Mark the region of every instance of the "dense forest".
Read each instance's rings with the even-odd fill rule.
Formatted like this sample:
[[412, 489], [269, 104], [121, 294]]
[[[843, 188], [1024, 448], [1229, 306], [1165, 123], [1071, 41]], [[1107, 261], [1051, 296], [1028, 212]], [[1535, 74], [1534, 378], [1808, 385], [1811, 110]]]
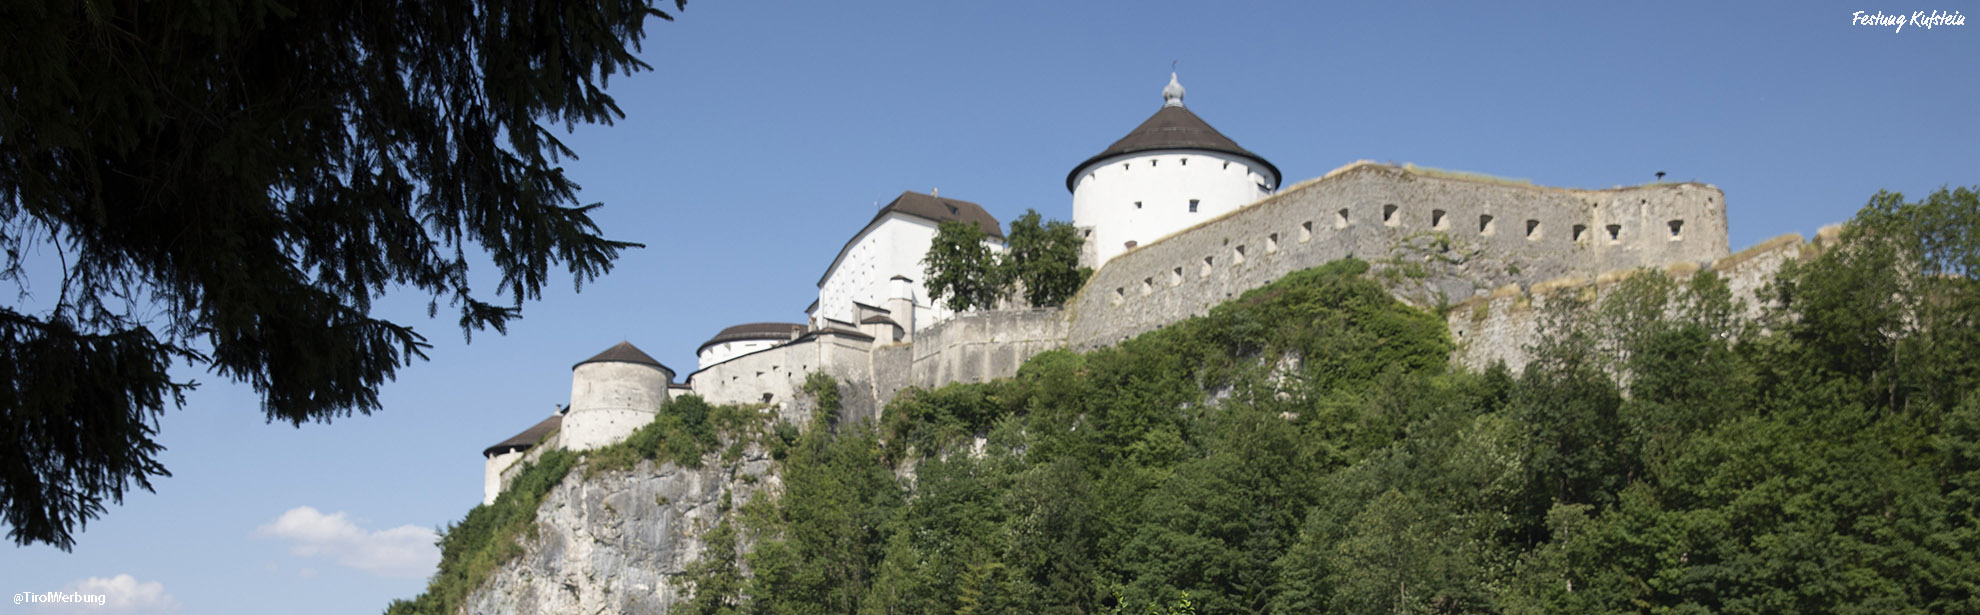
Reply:
[[[1878, 194], [1832, 246], [1787, 266], [1751, 307], [1708, 271], [1679, 280], [1646, 271], [1593, 294], [1553, 302], [1534, 361], [1517, 375], [1500, 366], [1477, 374], [1453, 368], [1443, 316], [1400, 304], [1354, 260], [1296, 273], [1195, 318], [1096, 352], [1046, 352], [1009, 380], [905, 393], [888, 405], [879, 424], [836, 420], [833, 382], [813, 379], [821, 410], [810, 426], [750, 426], [742, 412], [677, 401], [623, 453], [690, 463], [740, 437], [759, 438], [779, 451], [782, 496], [747, 500], [708, 533], [709, 554], [686, 575], [696, 594], [676, 611], [699, 614], [1096, 613], [1980, 613], [1980, 325], [1980, 198], [1963, 188], [1907, 203], [1898, 194]], [[471, 587], [470, 559], [487, 568], [515, 539], [474, 516], [516, 515], [572, 464], [557, 456], [504, 498], [515, 510], [480, 507], [442, 540], [448, 557], [428, 596], [394, 605], [392, 613], [442, 612], [442, 582]]]

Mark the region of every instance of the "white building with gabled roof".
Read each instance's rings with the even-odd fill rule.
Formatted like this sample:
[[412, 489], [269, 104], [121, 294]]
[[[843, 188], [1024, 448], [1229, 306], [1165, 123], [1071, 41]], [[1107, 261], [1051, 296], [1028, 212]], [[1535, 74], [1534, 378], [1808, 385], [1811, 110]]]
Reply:
[[923, 261], [941, 222], [955, 221], [974, 224], [986, 234], [996, 250], [1003, 247], [1004, 235], [997, 220], [976, 203], [909, 191], [902, 194], [882, 208], [842, 248], [820, 278], [818, 299], [807, 312], [812, 327], [856, 330], [874, 316], [883, 316], [908, 330], [907, 334], [950, 317], [952, 312], [927, 296]]

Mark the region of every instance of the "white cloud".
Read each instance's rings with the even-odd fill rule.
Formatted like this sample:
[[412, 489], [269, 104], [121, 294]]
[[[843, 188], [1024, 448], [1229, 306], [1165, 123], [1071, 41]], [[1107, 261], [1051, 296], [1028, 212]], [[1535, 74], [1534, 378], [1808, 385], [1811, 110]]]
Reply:
[[182, 603], [165, 591], [161, 582], [140, 583], [130, 574], [120, 574], [109, 578], [93, 577], [72, 583], [59, 590], [64, 594], [80, 594], [87, 600], [94, 596], [103, 596], [103, 602], [41, 603], [34, 605], [37, 613], [69, 614], [126, 615], [176, 613], [182, 609]]
[[292, 541], [291, 553], [300, 557], [327, 556], [340, 564], [381, 576], [425, 578], [433, 572], [440, 558], [439, 548], [435, 545], [436, 534], [430, 529], [408, 525], [376, 531], [367, 531], [347, 519], [344, 512], [327, 515], [310, 506], [301, 506], [287, 511], [277, 518], [255, 530], [256, 536], [282, 538]]

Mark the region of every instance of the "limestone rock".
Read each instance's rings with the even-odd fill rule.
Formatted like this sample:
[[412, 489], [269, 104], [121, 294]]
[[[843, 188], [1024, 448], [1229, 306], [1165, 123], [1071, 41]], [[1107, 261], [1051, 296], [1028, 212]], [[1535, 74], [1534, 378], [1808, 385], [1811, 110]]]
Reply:
[[724, 463], [719, 454], [708, 455], [700, 469], [644, 462], [629, 470], [605, 471], [587, 477], [584, 467], [576, 468], [545, 497], [537, 513], [537, 527], [522, 540], [524, 553], [499, 567], [484, 585], [468, 596], [466, 611], [471, 614], [532, 614], [664, 613], [692, 592], [679, 579], [685, 570], [704, 555], [704, 534], [722, 518], [724, 494], [729, 494], [733, 509], [759, 490], [779, 488], [767, 451], [753, 445], [736, 461]]

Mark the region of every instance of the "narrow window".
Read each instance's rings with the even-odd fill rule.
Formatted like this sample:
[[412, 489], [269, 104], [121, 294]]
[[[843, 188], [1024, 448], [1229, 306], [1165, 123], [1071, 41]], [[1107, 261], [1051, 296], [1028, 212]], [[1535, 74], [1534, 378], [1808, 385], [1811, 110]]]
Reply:
[[1302, 223], [1301, 227], [1300, 238], [1300, 242], [1306, 242], [1311, 240], [1313, 227], [1313, 221], [1307, 221]]
[[1124, 171], [1132, 170], [1131, 169], [1131, 163], [1123, 163], [1123, 167]]
[[1180, 165], [1185, 166], [1187, 165], [1188, 158], [1181, 158], [1180, 161]]
[[1338, 210], [1335, 225], [1336, 229], [1345, 229], [1349, 224], [1349, 210], [1345, 208]]
[[1143, 283], [1141, 286], [1141, 294], [1145, 296], [1152, 293], [1152, 277], [1144, 278]]
[[1183, 272], [1183, 267], [1176, 267], [1171, 271], [1170, 282], [1170, 286], [1179, 286], [1183, 280], [1182, 276]]
[[1228, 161], [1224, 161], [1222, 165], [1222, 169], [1227, 170], [1228, 170], [1230, 166], [1230, 162]]
[[1446, 228], [1446, 210], [1437, 209], [1432, 211], [1431, 226], [1435, 229], [1441, 230]]
[[1683, 220], [1672, 220], [1668, 222], [1670, 240], [1677, 241], [1682, 239], [1681, 231], [1683, 224]]
[[1189, 200], [1188, 211], [1194, 213], [1198, 211], [1200, 201], [1196, 199]]
[[1118, 287], [1115, 291], [1113, 302], [1115, 305], [1119, 305], [1125, 299], [1125, 289]]
[[1396, 213], [1398, 206], [1393, 204], [1389, 204], [1384, 206], [1382, 210], [1382, 221], [1385, 225], [1392, 226], [1397, 226], [1399, 223]]
[[1133, 206], [1137, 209], [1142, 209], [1143, 205], [1144, 204], [1140, 201], [1135, 201]]
[[1480, 215], [1478, 229], [1480, 235], [1487, 236], [1495, 235], [1495, 226], [1493, 223], [1494, 217], [1490, 215]]
[[1572, 226], [1571, 233], [1571, 241], [1576, 242], [1580, 242], [1585, 238], [1586, 226], [1577, 224]]
[[1278, 241], [1279, 237], [1277, 233], [1274, 233], [1267, 236], [1266, 253], [1272, 253], [1278, 251]]
[[1245, 246], [1239, 244], [1234, 251], [1234, 259], [1233, 266], [1240, 265], [1245, 262], [1246, 250]]
[[1540, 239], [1541, 233], [1541, 225], [1540, 221], [1530, 219], [1526, 221], [1526, 238], [1529, 240], [1536, 240]]
[[1156, 166], [1159, 161], [1158, 159], [1151, 159], [1150, 162], [1151, 167], [1152, 167]]
[[1621, 226], [1616, 224], [1612, 224], [1606, 226], [1609, 241], [1613, 243], [1619, 241], [1619, 237]]
[[1214, 263], [1214, 256], [1207, 256], [1203, 258], [1200, 274], [1200, 277], [1208, 277], [1212, 271]]

